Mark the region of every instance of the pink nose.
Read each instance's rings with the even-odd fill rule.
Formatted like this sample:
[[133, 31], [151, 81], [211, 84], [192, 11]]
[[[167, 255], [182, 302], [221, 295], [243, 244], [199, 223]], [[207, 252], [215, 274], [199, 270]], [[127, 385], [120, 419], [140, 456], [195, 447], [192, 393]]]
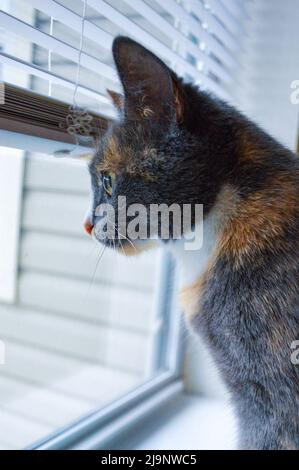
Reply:
[[84, 228], [86, 232], [90, 235], [91, 235], [92, 231], [94, 227], [94, 226], [91, 222], [90, 218], [89, 217], [86, 217], [85, 221], [84, 219]]

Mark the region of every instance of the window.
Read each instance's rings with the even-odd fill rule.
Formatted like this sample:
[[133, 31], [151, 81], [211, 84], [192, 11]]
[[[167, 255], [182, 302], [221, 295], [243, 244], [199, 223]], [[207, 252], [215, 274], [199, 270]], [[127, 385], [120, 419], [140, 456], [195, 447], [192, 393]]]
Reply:
[[[0, 303], [1, 337], [6, 347], [6, 363], [1, 367], [2, 415], [5, 422], [15, 423], [13, 432], [8, 434], [5, 425], [0, 433], [0, 445], [24, 447], [118, 397], [165, 370], [165, 365], [157, 349], [161, 350], [160, 337], [168, 320], [159, 286], [167, 286], [166, 260], [159, 253], [128, 260], [107, 250], [100, 261], [100, 248], [82, 232], [81, 224], [88, 200], [89, 182], [86, 165], [79, 161], [68, 159], [59, 160], [45, 155], [26, 153], [24, 177], [22, 183], [22, 210], [20, 226], [17, 284], [17, 294], [13, 303]], [[1, 148], [1, 155], [7, 154], [7, 149]], [[26, 433], [21, 432], [22, 427], [26, 428]]]
[[[0, 317], [1, 345], [5, 345], [5, 363], [0, 366], [1, 427], [0, 448], [61, 448], [82, 447], [81, 439], [97, 435], [96, 445], [103, 445], [114, 433], [182, 389], [179, 309], [173, 296], [174, 268], [170, 256], [158, 252], [128, 260], [108, 251], [100, 258], [99, 248], [82, 232], [82, 219], [88, 204], [89, 181], [86, 162], [93, 145], [115, 114], [105, 92], [106, 88], [120, 90], [112, 62], [111, 45], [115, 34], [129, 34], [156, 53], [180, 74], [226, 99], [233, 99], [233, 72], [237, 64], [237, 36], [244, 13], [241, 1], [214, 1], [68, 0], [3, 0], [0, 13], [0, 70], [5, 92], [4, 103], [0, 107], [0, 160], [1, 178], [9, 183], [0, 187], [1, 244], [0, 248], [1, 276], [8, 284], [0, 289]], [[76, 139], [70, 129], [74, 123], [73, 110], [68, 107], [74, 103], [83, 109]]]

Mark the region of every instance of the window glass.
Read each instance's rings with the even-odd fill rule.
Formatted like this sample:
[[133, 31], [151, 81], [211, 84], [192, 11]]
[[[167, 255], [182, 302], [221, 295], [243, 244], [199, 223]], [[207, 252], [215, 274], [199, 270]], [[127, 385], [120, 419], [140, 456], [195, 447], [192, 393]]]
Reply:
[[[102, 248], [83, 232], [82, 220], [88, 204], [89, 180], [86, 162], [68, 158], [58, 159], [52, 156], [24, 153], [24, 176], [18, 188], [22, 202], [19, 224], [18, 261], [15, 299], [9, 303], [0, 299], [0, 318], [1, 344], [5, 346], [5, 361], [0, 367], [0, 448], [22, 448], [119, 397], [138, 385], [156, 376], [164, 368], [156, 362], [158, 340], [163, 324], [159, 323], [160, 311], [159, 287], [161, 283], [161, 253], [155, 251], [130, 259], [107, 248], [101, 258]], [[3, 146], [0, 150], [0, 157], [8, 152]]]

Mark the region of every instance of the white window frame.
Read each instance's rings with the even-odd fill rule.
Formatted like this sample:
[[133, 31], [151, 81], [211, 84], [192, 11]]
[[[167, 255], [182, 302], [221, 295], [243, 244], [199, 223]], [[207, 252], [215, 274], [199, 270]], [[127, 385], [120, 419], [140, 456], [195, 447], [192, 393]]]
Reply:
[[0, 247], [0, 300], [6, 302], [11, 303], [15, 302], [18, 264], [18, 254], [19, 232], [21, 209], [21, 200], [23, 184], [24, 151], [2, 147], [0, 150]]

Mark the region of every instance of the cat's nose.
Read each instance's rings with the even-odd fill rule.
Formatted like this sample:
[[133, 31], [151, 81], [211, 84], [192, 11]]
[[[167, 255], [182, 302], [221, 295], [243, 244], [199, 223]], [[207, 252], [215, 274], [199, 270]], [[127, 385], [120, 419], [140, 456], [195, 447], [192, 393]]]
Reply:
[[86, 216], [84, 220], [84, 223], [83, 223], [85, 231], [86, 231], [90, 236], [94, 227], [94, 225], [93, 225], [89, 216]]

